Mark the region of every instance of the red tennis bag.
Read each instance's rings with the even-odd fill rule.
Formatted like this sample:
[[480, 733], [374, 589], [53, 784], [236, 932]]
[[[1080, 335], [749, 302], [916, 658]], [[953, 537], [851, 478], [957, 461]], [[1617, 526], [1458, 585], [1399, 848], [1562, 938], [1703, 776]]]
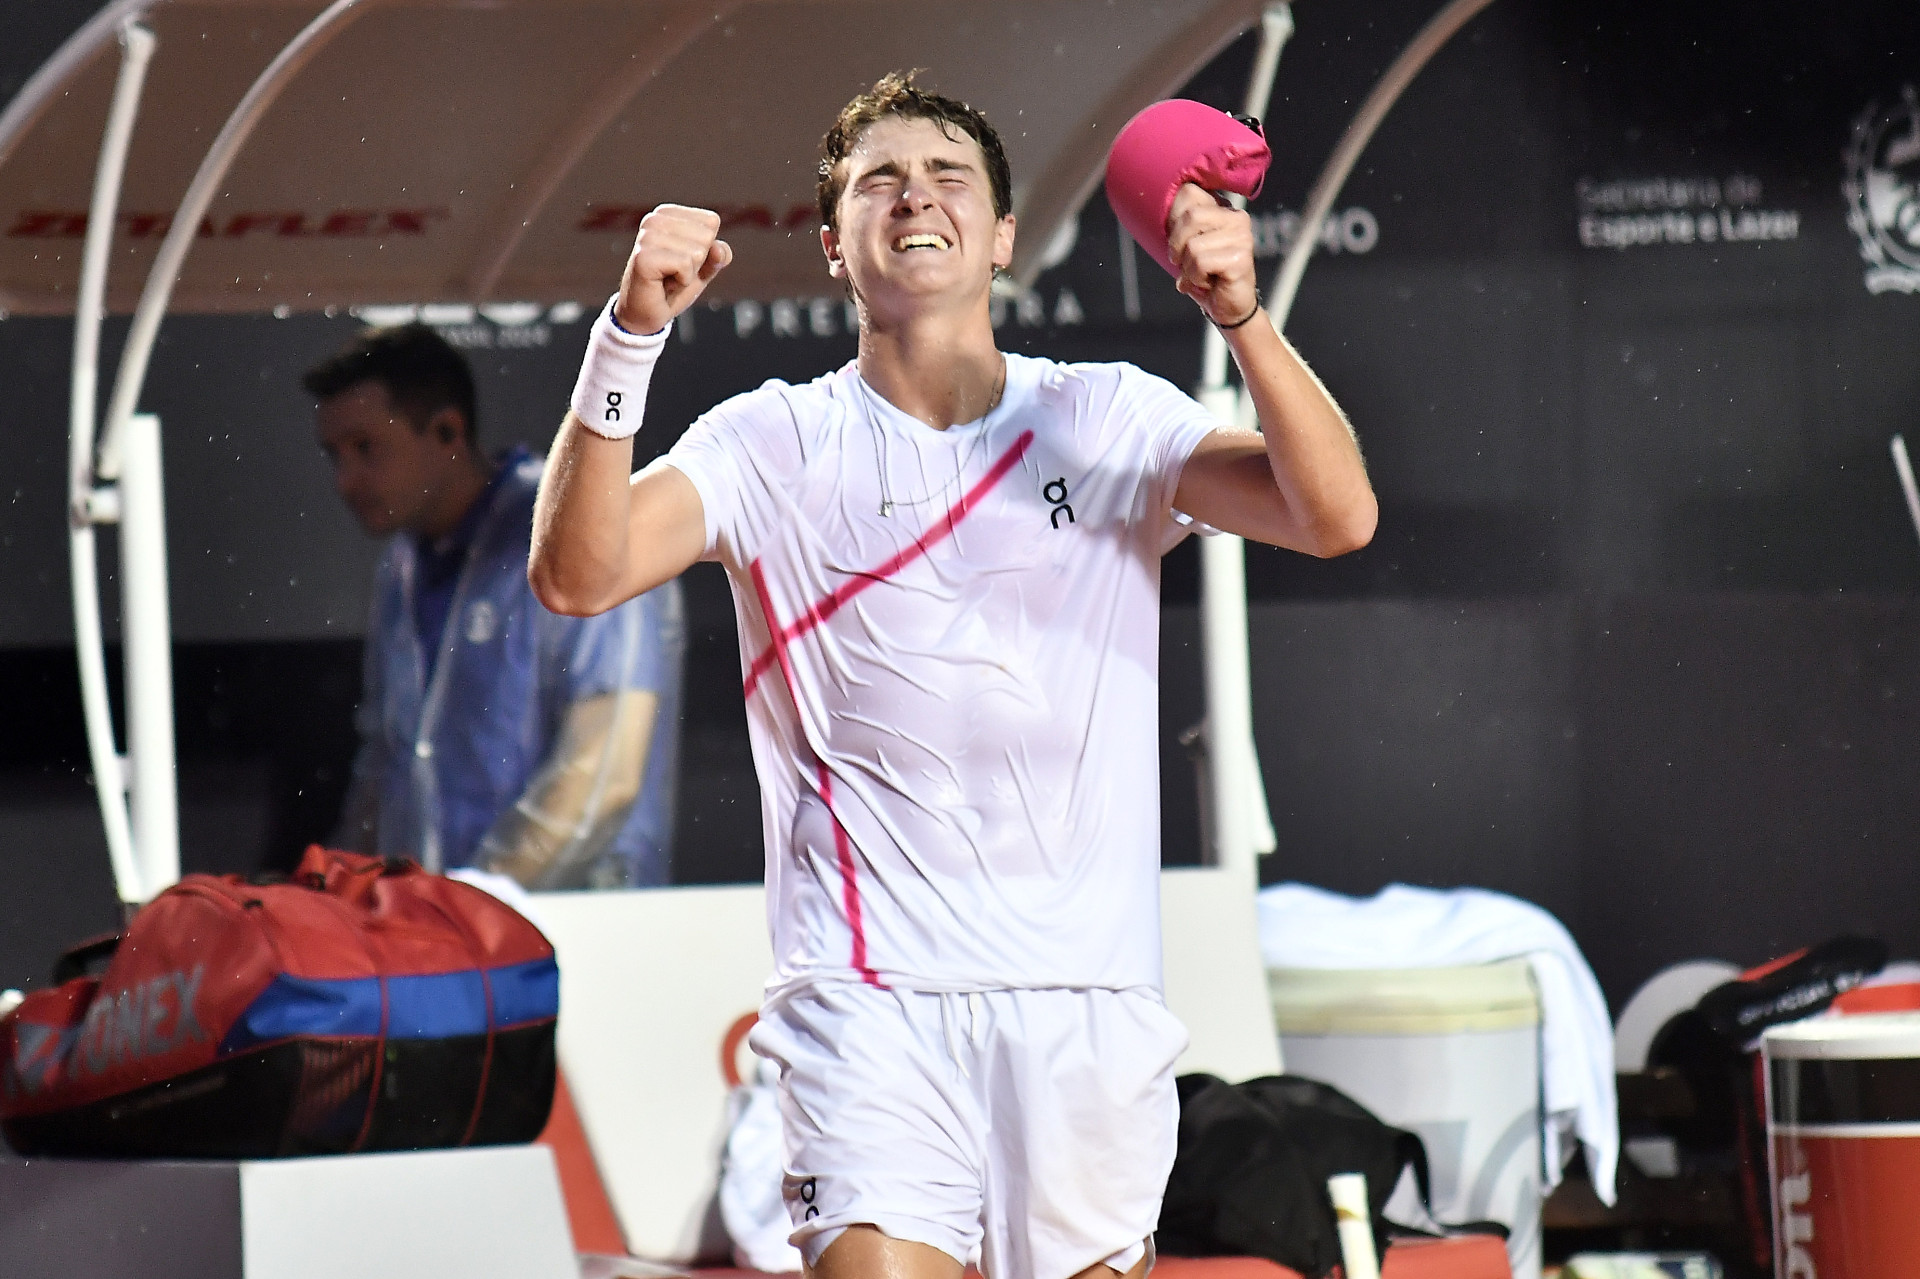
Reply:
[[0, 1130], [21, 1154], [242, 1158], [530, 1142], [545, 1125], [554, 1091], [558, 974], [552, 946], [527, 919], [479, 888], [426, 873], [410, 861], [384, 860], [314, 846], [289, 883], [253, 884], [234, 876], [188, 875], [137, 913], [99, 976], [81, 976], [32, 994], [0, 1023]]

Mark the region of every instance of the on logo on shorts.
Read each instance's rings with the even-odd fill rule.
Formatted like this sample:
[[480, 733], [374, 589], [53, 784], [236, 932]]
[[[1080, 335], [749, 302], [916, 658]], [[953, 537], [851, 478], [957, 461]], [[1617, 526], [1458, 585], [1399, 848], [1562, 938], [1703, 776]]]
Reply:
[[787, 1180], [788, 1198], [797, 1198], [804, 1207], [801, 1217], [801, 1221], [810, 1221], [820, 1215], [820, 1209], [817, 1203], [818, 1194], [817, 1177], [809, 1177], [801, 1179], [789, 1177]]

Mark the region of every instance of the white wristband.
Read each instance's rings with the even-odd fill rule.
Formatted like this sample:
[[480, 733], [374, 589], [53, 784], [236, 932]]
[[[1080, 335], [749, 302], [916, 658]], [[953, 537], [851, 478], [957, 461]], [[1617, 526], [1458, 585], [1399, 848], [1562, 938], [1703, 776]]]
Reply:
[[651, 372], [665, 344], [672, 323], [655, 334], [637, 335], [620, 328], [613, 320], [614, 301], [602, 308], [592, 328], [571, 404], [574, 413], [591, 432], [615, 440], [631, 438], [640, 428]]

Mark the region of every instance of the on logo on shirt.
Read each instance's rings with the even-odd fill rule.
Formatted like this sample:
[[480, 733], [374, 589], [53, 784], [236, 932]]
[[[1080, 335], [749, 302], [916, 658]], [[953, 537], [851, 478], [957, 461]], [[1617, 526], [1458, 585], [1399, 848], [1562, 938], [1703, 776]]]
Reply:
[[1045, 500], [1052, 508], [1050, 523], [1057, 530], [1060, 526], [1060, 517], [1064, 513], [1069, 524], [1075, 523], [1073, 509], [1068, 505], [1069, 491], [1063, 476], [1047, 482], [1043, 487], [1042, 494]]

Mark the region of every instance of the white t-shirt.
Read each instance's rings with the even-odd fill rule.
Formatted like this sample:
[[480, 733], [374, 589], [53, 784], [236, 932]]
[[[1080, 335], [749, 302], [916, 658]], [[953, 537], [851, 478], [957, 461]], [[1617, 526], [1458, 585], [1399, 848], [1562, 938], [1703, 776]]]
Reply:
[[819, 980], [849, 980], [916, 990], [1159, 987], [1158, 609], [1161, 558], [1190, 528], [1170, 507], [1183, 466], [1214, 421], [1174, 386], [1127, 364], [1068, 365], [1010, 354], [1003, 401], [988, 417], [939, 432], [899, 412], [864, 384], [852, 364], [800, 387], [773, 380], [704, 414], [662, 460], [690, 478], [704, 505], [707, 557], [725, 565], [735, 593], [751, 741], [761, 788], [776, 988]]

